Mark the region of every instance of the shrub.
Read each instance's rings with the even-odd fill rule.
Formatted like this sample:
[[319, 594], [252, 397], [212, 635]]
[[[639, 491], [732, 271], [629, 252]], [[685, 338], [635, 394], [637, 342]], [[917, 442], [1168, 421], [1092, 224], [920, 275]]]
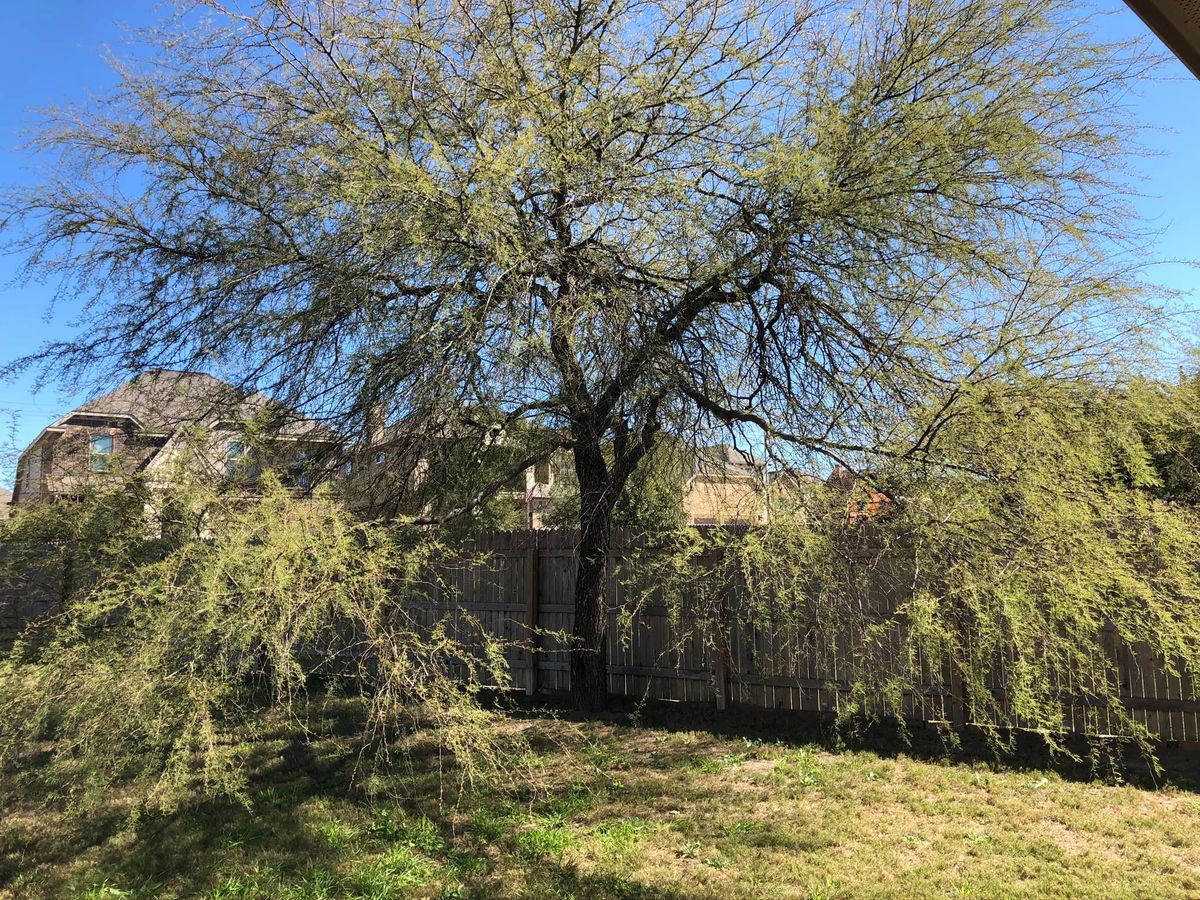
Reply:
[[[37, 777], [82, 797], [99, 798], [120, 780], [137, 779], [149, 807], [170, 808], [195, 792], [247, 799], [245, 776], [247, 746], [239, 737], [268, 715], [301, 718], [314, 685], [331, 685], [361, 700], [360, 748], [377, 767], [392, 763], [398, 738], [426, 736], [454, 757], [461, 780], [499, 771], [512, 756], [495, 742], [487, 712], [475, 701], [486, 686], [507, 684], [508, 672], [498, 643], [462, 617], [453, 629], [429, 610], [429, 600], [452, 595], [439, 574], [454, 555], [429, 532], [355, 520], [328, 492], [300, 498], [267, 472], [253, 498], [192, 482], [154, 494], [118, 482], [73, 501], [24, 512], [2, 535], [7, 546], [44, 547], [43, 567], [82, 557], [91, 563], [90, 577], [75, 579], [64, 614], [33, 629], [0, 663], [0, 762], [6, 769], [50, 739], [49, 761]], [[28, 566], [32, 551], [16, 555]], [[165, 509], [176, 526], [167, 528]]]

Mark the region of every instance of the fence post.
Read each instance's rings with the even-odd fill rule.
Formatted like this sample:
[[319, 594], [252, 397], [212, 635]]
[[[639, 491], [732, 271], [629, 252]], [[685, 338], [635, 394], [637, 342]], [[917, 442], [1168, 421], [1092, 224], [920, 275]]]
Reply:
[[537, 654], [539, 641], [537, 632], [539, 600], [539, 554], [536, 534], [532, 534], [533, 544], [528, 548], [525, 559], [524, 584], [527, 625], [526, 678], [526, 695], [532, 695], [536, 693], [538, 685], [538, 663]]
[[714, 652], [717, 654], [713, 671], [716, 706], [718, 711], [725, 711], [728, 704], [731, 684], [728, 667], [728, 662], [731, 656], [730, 640], [733, 625], [730, 614], [729, 593], [732, 588], [732, 581], [726, 581], [718, 601], [715, 628]]
[[723, 653], [719, 657], [715, 667], [714, 676], [716, 698], [716, 707], [718, 711], [725, 711], [727, 706], [727, 695], [729, 687], [729, 677]]
[[950, 720], [954, 728], [961, 729], [965, 727], [967, 723], [966, 707], [964, 690], [960, 667], [953, 651], [949, 659], [950, 671], [950, 693], [948, 701]]

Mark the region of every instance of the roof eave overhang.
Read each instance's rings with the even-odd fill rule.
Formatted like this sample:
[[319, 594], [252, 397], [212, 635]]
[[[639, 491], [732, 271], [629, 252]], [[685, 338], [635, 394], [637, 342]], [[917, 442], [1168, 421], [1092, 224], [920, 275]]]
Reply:
[[75, 416], [114, 420], [123, 420], [131, 422], [138, 430], [144, 430], [144, 425], [138, 417], [129, 413], [95, 411], [80, 409], [76, 409], [66, 414], [56, 421], [52, 427], [59, 428], [66, 425]]
[[1178, 0], [1125, 0], [1144, 22], [1196, 77], [1200, 79], [1200, 11], [1195, 3], [1185, 3]]
[[87, 411], [74, 410], [62, 416], [50, 425], [42, 429], [34, 440], [30, 442], [20, 454], [21, 460], [48, 434], [60, 434], [66, 432], [66, 423], [75, 415], [93, 416], [100, 418], [129, 420], [139, 431], [143, 426], [139, 419], [131, 414], [121, 413], [95, 413]]

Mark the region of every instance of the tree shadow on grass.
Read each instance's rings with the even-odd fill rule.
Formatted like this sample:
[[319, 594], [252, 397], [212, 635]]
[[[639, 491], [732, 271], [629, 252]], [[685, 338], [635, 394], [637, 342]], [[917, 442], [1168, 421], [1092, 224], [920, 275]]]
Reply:
[[[348, 783], [335, 768], [310, 763], [297, 768], [294, 762], [305, 754], [289, 743], [276, 759], [260, 759], [250, 790], [252, 808], [230, 800], [197, 801], [169, 814], [131, 816], [134, 806], [115, 795], [111, 802], [82, 814], [73, 811], [69, 802], [42, 802], [31, 793], [10, 799], [8, 821], [0, 831], [0, 892], [17, 882], [20, 895], [71, 896], [88, 886], [89, 873], [103, 873], [95, 880], [136, 896], [158, 896], [163, 885], [211, 885], [231, 863], [287, 874], [293, 859], [316, 865], [333, 858], [332, 849], [291, 813], [295, 806], [312, 796], [344, 794]], [[23, 880], [36, 866], [40, 868], [33, 879]], [[122, 896], [112, 890], [104, 896]]]
[[[139, 898], [167, 896], [257, 897], [375, 897], [408, 895], [403, 889], [379, 891], [362, 873], [344, 873], [344, 851], [323, 841], [287, 807], [250, 810], [238, 805], [211, 803], [144, 822], [125, 833], [112, 829], [106, 838], [92, 841], [84, 879], [68, 865], [87, 847], [62, 848], [57, 857], [38, 860], [51, 866], [44, 877], [22, 889], [22, 896], [79, 896], [79, 890], [107, 884], [125, 893], [99, 894]], [[546, 855], [526, 860], [520, 883], [520, 896], [618, 898], [633, 900], [676, 900], [686, 895], [675, 889], [652, 886], [626, 876], [603, 872], [591, 873]], [[455, 895], [481, 898], [514, 894], [513, 872], [500, 872], [498, 882], [485, 871], [463, 878]], [[510, 832], [504, 838], [505, 854], [512, 854], [516, 833]], [[319, 794], [315, 792], [296, 796], [299, 803]]]
[[[463, 804], [455, 833], [454, 809], [439, 805], [438, 770], [442, 763], [429, 745], [410, 756], [403, 776], [408, 802], [391, 795], [373, 798], [357, 788], [356, 756], [352, 753], [322, 755], [314, 745], [284, 728], [256, 736], [262, 740], [251, 764], [250, 807], [231, 801], [197, 801], [173, 813], [130, 818], [131, 806], [118, 799], [87, 815], [65, 815], [62, 802], [41, 803], [29, 787], [22, 798], [11, 791], [2, 799], [28, 819], [25, 824], [0, 823], [0, 892], [29, 897], [91, 896], [350, 897], [402, 896], [425, 887], [424, 896], [439, 879], [467, 896], [485, 897], [514, 892], [512, 860], [518, 861], [521, 895], [667, 899], [681, 895], [613, 873], [589, 873], [547, 854], [525, 852], [520, 845], [522, 818], [507, 817], [490, 840], [462, 822], [488, 801], [482, 795]], [[422, 821], [432, 822], [434, 846], [416, 851], [397, 826]], [[354, 735], [353, 724], [340, 721], [326, 728], [325, 734]], [[516, 806], [528, 810], [541, 804], [520, 790]], [[556, 745], [534, 731], [535, 742], [547, 750]], [[397, 852], [408, 871], [399, 871], [389, 855]], [[379, 819], [381, 811], [395, 811], [396, 819]]]
[[1089, 754], [1092, 749], [1085, 738], [1074, 736], [1065, 745], [1078, 759], [1050, 751], [1044, 740], [1034, 733], [1017, 733], [1012, 752], [999, 755], [980, 729], [959, 729], [957, 746], [935, 727], [914, 726], [905, 731], [892, 722], [880, 721], [839, 725], [830, 716], [813, 713], [740, 707], [719, 711], [710, 705], [657, 701], [638, 702], [627, 698], [613, 698], [609, 708], [601, 713], [582, 713], [573, 708], [566, 697], [543, 697], [511, 700], [513, 715], [531, 718], [550, 716], [569, 722], [604, 722], [616, 725], [638, 724], [670, 732], [707, 732], [715, 738], [771, 742], [795, 746], [816, 745], [827, 751], [866, 750], [886, 758], [905, 756], [924, 761], [991, 765], [995, 768], [1021, 772], [1048, 771], [1074, 782], [1092, 782], [1120, 778], [1123, 782], [1152, 790], [1168, 785], [1185, 791], [1200, 792], [1200, 749], [1165, 742], [1155, 749], [1160, 771], [1156, 773], [1148, 760], [1133, 746], [1120, 751], [1112, 768], [1095, 762]]
[[[251, 808], [232, 802], [198, 802], [172, 814], [129, 820], [129, 807], [118, 802], [87, 817], [70, 817], [7, 785], [1, 802], [18, 798], [0, 823], [0, 893], [7, 887], [17, 896], [70, 896], [104, 881], [138, 896], [184, 895], [223, 896], [387, 896], [372, 887], [371, 878], [402, 877], [388, 867], [387, 854], [405, 846], [405, 838], [378, 827], [379, 804], [395, 804], [407, 822], [426, 816], [434, 831], [435, 849], [425, 848], [410, 872], [415, 887], [423, 876], [458, 885], [467, 896], [485, 897], [517, 891], [533, 896], [580, 896], [664, 900], [684, 893], [610, 872], [581, 870], [550, 853], [529, 853], [522, 837], [531, 820], [589, 821], [589, 804], [616, 800], [639, 815], [658, 799], [664, 771], [721, 766], [732, 741], [746, 740], [839, 751], [868, 750], [885, 757], [903, 756], [934, 762], [986, 763], [1011, 770], [1052, 770], [1071, 780], [1092, 781], [1098, 776], [1087, 763], [1051, 756], [1035, 736], [1022, 736], [1015, 753], [998, 761], [981, 736], [967, 731], [958, 747], [949, 747], [935, 730], [914, 729], [906, 735], [881, 722], [848, 734], [826, 718], [743, 708], [722, 712], [698, 705], [618, 702], [605, 714], [585, 716], [565, 706], [508, 697], [497, 701], [513, 717], [538, 726], [525, 731], [535, 753], [552, 756], [563, 738], [552, 722], [646, 725], [644, 739], [621, 733], [654, 752], [630, 753], [627, 746], [585, 745], [581, 752], [598, 754], [593, 762], [607, 773], [629, 767], [651, 777], [622, 776], [623, 783], [601, 779], [598, 794], [574, 807], [567, 780], [575, 776], [558, 770], [549, 776], [556, 790], [538, 795], [535, 783], [502, 799], [511, 809], [497, 816], [494, 833], [486, 834], [471, 816], [487, 809], [488, 797], [474, 796], [456, 811], [439, 805], [437, 752], [432, 746], [416, 751], [404, 776], [407, 800], [373, 798], [356, 789], [356, 757], [350, 753], [329, 753], [285, 728], [265, 736], [252, 767]], [[1127, 781], [1147, 785], [1168, 783], [1187, 790], [1200, 790], [1200, 753], [1165, 746], [1160, 756], [1166, 772], [1155, 781], [1134, 759], [1125, 772]], [[707, 733], [712, 741], [656, 741], [657, 731]], [[352, 736], [358, 727], [352, 720], [327, 722], [326, 735]], [[314, 810], [326, 819], [327, 831], [314, 826]], [[787, 846], [801, 853], [813, 848]], [[345, 817], [348, 831], [338, 832]]]

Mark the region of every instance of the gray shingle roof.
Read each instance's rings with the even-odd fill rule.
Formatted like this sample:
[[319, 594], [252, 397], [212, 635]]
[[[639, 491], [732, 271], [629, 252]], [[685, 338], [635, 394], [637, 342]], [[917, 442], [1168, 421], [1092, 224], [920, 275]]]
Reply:
[[764, 464], [750, 453], [728, 444], [721, 444], [698, 449], [696, 456], [696, 473], [701, 474], [709, 474], [751, 476], [758, 476]]
[[261, 414], [278, 416], [284, 434], [309, 434], [325, 431], [320, 425], [280, 406], [259, 392], [247, 392], [205, 373], [164, 370], [151, 370], [140, 374], [113, 390], [81, 405], [72, 414], [133, 416], [145, 430], [154, 433], [169, 433], [183, 424], [219, 420], [245, 422]]

